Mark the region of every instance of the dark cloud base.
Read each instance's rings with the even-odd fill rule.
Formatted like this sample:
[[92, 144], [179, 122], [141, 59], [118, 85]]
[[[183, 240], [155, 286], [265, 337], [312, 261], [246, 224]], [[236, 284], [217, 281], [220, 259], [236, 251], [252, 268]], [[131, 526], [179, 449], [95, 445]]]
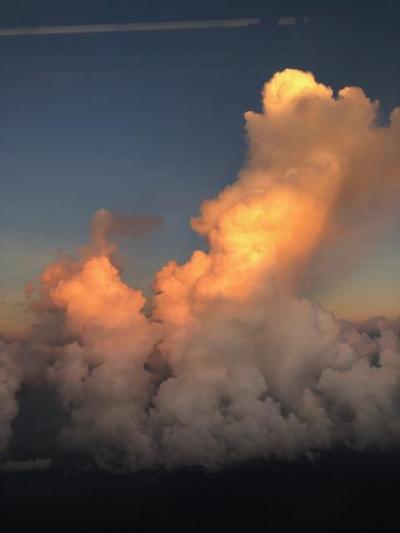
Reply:
[[363, 452], [335, 451], [322, 455], [316, 462], [298, 461], [291, 463], [269, 462], [253, 462], [211, 473], [202, 469], [179, 469], [172, 473], [142, 474], [108, 474], [103, 471], [79, 472], [71, 470], [60, 464], [47, 471], [0, 474], [2, 531], [136, 531], [185, 531], [189, 532], [218, 531], [314, 531], [329, 532], [357, 530], [390, 531], [391, 523], [397, 516], [400, 493], [400, 452], [381, 454]]

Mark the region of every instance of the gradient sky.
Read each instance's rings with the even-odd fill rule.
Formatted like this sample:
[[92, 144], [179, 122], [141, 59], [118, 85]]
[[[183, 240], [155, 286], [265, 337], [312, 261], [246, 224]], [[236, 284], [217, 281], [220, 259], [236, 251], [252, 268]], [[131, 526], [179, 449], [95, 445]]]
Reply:
[[[97, 2], [94, 10], [88, 2], [70, 2], [68, 13], [62, 2], [35, 2], [35, 8], [20, 10], [24, 2], [6, 2], [0, 9], [2, 26], [81, 23], [260, 17], [263, 24], [251, 28], [105, 35], [6, 38], [0, 39], [0, 286], [0, 331], [10, 331], [31, 320], [24, 303], [24, 285], [36, 277], [59, 249], [72, 251], [86, 242], [90, 218], [97, 208], [164, 216], [164, 225], [144, 241], [123, 243], [127, 264], [124, 276], [133, 285], [148, 291], [154, 272], [169, 259], [184, 260], [202, 242], [190, 229], [189, 220], [203, 200], [233, 181], [245, 157], [244, 111], [259, 110], [261, 85], [276, 71], [289, 66], [312, 71], [318, 79], [336, 89], [349, 85], [361, 86], [370, 98], [381, 100], [383, 122], [392, 108], [400, 103], [400, 75], [397, 54], [400, 38], [383, 11], [352, 11], [347, 4], [323, 7], [317, 2], [213, 2], [140, 2]], [[357, 318], [379, 314], [398, 315], [400, 262], [399, 227], [394, 227], [351, 270], [333, 282], [317, 287], [313, 296], [342, 317]], [[296, 26], [276, 26], [282, 16], [298, 16]], [[301, 23], [306, 15], [311, 17], [308, 24]]]

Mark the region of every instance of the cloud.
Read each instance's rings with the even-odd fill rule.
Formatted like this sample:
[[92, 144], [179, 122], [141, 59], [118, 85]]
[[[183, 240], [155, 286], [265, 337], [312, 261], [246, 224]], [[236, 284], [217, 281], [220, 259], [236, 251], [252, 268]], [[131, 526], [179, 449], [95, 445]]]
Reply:
[[10, 460], [5, 462], [0, 466], [0, 470], [4, 472], [26, 472], [40, 470], [46, 470], [51, 467], [52, 461], [50, 458], [46, 458], [42, 459], [36, 459], [21, 461]]
[[[245, 117], [249, 147], [247, 161], [234, 183], [201, 206], [200, 214], [192, 220], [192, 228], [207, 240], [208, 251], [195, 251], [187, 263], [168, 262], [155, 277], [153, 298], [145, 314], [143, 293], [126, 285], [113, 258], [114, 246], [109, 244], [109, 235], [136, 236], [160, 223], [158, 219], [116, 216], [102, 209], [93, 217], [90, 244], [77, 258], [62, 256], [44, 270], [35, 302], [45, 321], [57, 317], [41, 331], [40, 369], [35, 373], [54, 387], [71, 419], [59, 435], [65, 448], [92, 453], [100, 467], [129, 469], [196, 464], [215, 468], [227, 463], [255, 457], [290, 458], [339, 445], [357, 448], [381, 448], [400, 444], [400, 351], [398, 323], [375, 319], [362, 325], [337, 320], [333, 314], [305, 297], [305, 282], [312, 284], [316, 260], [327, 250], [331, 253], [346, 238], [355, 245], [364, 237], [363, 225], [381, 230], [390, 204], [397, 205], [400, 179], [400, 111], [395, 110], [387, 127], [377, 123], [378, 104], [369, 100], [360, 88], [344, 88], [336, 95], [310, 73], [289, 69], [276, 74], [264, 87], [262, 113], [246, 112]], [[19, 383], [8, 369], [10, 414], [4, 418], [4, 429], [16, 413], [15, 394]]]
[[17, 363], [12, 356], [12, 348], [8, 347], [0, 338], [0, 427], [0, 453], [5, 450], [11, 435], [11, 422], [16, 417], [18, 410], [16, 395], [19, 389], [21, 381], [21, 371]]
[[139, 238], [144, 236], [163, 223], [163, 219], [159, 216], [137, 215], [124, 215], [113, 212], [106, 209], [99, 209], [94, 214], [91, 221], [91, 243], [94, 253], [108, 255], [112, 250], [109, 240], [111, 236], [119, 236], [131, 238]]

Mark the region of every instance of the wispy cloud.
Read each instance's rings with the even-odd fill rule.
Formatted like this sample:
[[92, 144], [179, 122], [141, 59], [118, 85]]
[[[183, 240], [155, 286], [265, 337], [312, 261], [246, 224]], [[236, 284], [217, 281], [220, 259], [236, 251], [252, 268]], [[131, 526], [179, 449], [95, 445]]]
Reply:
[[0, 466], [0, 470], [6, 472], [22, 472], [38, 470], [46, 470], [51, 467], [52, 461], [50, 458], [44, 458], [42, 459], [34, 459], [30, 460], [20, 461], [11, 460], [7, 461]]

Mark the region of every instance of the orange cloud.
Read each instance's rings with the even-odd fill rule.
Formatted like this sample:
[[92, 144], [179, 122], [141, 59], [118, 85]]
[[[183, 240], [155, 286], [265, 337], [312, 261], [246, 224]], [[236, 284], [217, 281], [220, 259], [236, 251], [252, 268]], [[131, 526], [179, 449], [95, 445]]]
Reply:
[[[138, 231], [138, 220], [99, 210], [92, 220], [91, 242], [78, 258], [61, 257], [44, 271], [38, 296], [32, 296], [37, 308], [56, 312], [61, 333], [55, 346], [51, 345], [45, 374], [70, 412], [70, 424], [61, 432], [66, 443], [93, 451], [99, 465], [133, 469], [157, 465], [201, 464], [214, 468], [226, 462], [261, 456], [289, 457], [340, 443], [353, 446], [386, 446], [400, 443], [399, 408], [394, 391], [400, 386], [400, 341], [398, 325], [383, 320], [374, 322], [375, 336], [339, 321], [331, 313], [305, 298], [301, 288], [305, 278], [312, 278], [314, 262], [324, 249], [334, 250], [339, 241], [348, 239], [354, 249], [365, 236], [365, 228], [380, 227], [390, 203], [397, 205], [400, 176], [400, 111], [394, 110], [388, 127], [377, 124], [378, 103], [371, 102], [359, 88], [345, 88], [335, 96], [332, 89], [317, 82], [311, 73], [290, 69], [277, 73], [263, 88], [263, 111], [245, 113], [249, 150], [247, 160], [236, 181], [214, 198], [203, 203], [198, 216], [192, 219], [192, 228], [208, 241], [208, 251], [196, 251], [182, 266], [171, 260], [156, 275], [152, 302], [146, 302], [141, 292], [127, 287], [113, 261], [110, 234], [129, 235]], [[14, 369], [7, 368], [9, 413], [3, 424], [7, 429], [15, 412], [15, 396], [20, 378], [14, 380]], [[155, 220], [143, 221], [145, 227], [154, 226]]]

